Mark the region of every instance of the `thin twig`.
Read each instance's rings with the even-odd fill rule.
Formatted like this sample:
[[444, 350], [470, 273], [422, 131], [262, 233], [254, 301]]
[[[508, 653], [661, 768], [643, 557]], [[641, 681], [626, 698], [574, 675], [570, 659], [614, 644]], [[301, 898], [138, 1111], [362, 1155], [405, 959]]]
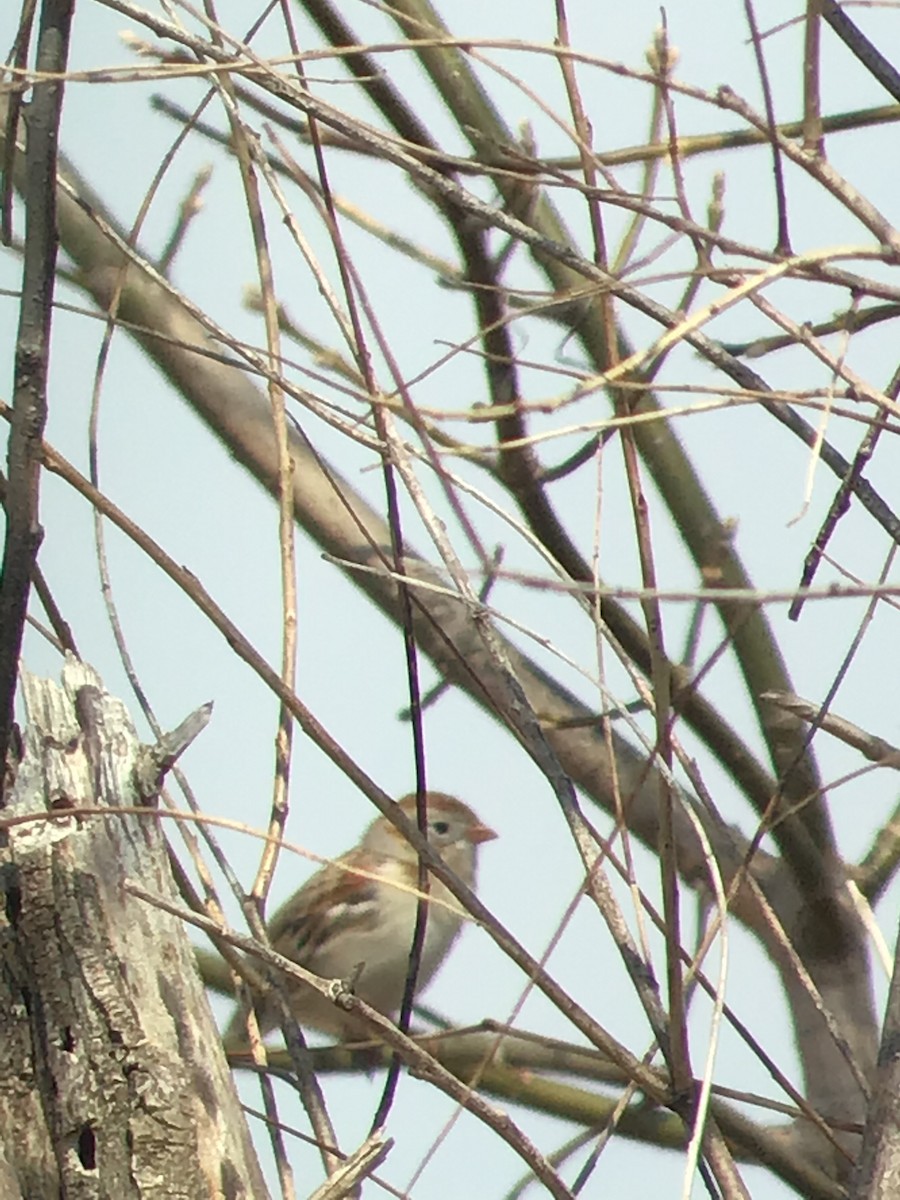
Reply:
[[838, 36], [872, 75], [891, 95], [895, 101], [900, 102], [900, 73], [877, 49], [874, 45], [859, 29], [835, 0], [820, 0], [824, 19]]
[[827, 711], [824, 705], [817, 704], [790, 693], [773, 693], [765, 693], [764, 698], [793, 713], [802, 719], [815, 725], [858, 751], [868, 760], [882, 766], [900, 770], [900, 749], [884, 739], [863, 729], [845, 718]]
[[[888, 409], [881, 408], [867, 430], [845, 477], [837, 490], [811, 549], [806, 558], [800, 580], [800, 588], [808, 588], [812, 583], [821, 560], [840, 519], [850, 508], [853, 481], [859, 479], [872, 457], [881, 434], [888, 423]], [[898, 369], [887, 391], [888, 396], [895, 401], [900, 395], [900, 369]], [[803, 604], [802, 596], [797, 598], [789, 609], [789, 619], [798, 620]]]
[[12, 426], [7, 451], [7, 519], [0, 582], [0, 775], [5, 776], [4, 768], [12, 730], [19, 660], [33, 572], [42, 535], [39, 522], [40, 444], [48, 413], [47, 385], [58, 238], [56, 216], [57, 147], [64, 88], [61, 77], [66, 71], [74, 0], [45, 0], [41, 13], [36, 52], [37, 67], [49, 77], [35, 85], [29, 106], [25, 193], [26, 223], [22, 291], [15, 356]]

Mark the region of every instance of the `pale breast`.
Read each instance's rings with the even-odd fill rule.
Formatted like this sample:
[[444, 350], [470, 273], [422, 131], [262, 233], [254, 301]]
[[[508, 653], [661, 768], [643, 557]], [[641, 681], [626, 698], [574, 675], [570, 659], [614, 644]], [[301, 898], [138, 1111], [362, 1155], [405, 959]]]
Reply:
[[[400, 1006], [415, 925], [418, 898], [414, 891], [403, 885], [406, 878], [403, 866], [395, 861], [385, 861], [378, 870], [382, 881], [377, 884], [377, 922], [368, 921], [362, 926], [349, 923], [326, 946], [322, 946], [309, 963], [310, 969], [327, 978], [339, 974], [346, 979], [346, 965], [351, 962], [358, 970], [355, 980], [355, 992], [364, 1000], [388, 1015], [394, 1015]], [[443, 886], [432, 878], [432, 893], [418, 978], [418, 987], [423, 988], [436, 971], [462, 926], [460, 912], [446, 906], [455, 902]]]

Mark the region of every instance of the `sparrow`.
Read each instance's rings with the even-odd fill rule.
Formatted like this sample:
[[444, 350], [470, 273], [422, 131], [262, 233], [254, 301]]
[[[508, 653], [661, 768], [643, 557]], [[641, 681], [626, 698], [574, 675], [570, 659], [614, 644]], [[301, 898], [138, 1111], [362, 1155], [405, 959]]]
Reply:
[[[268, 933], [273, 950], [321, 977], [349, 981], [355, 994], [387, 1017], [395, 1018], [402, 1001], [419, 900], [417, 852], [384, 816], [379, 816], [366, 830], [358, 845], [314, 874], [270, 919]], [[478, 846], [498, 836], [462, 801], [441, 792], [426, 793], [428, 842], [467, 887], [475, 888]], [[417, 993], [426, 987], [446, 957], [458, 935], [465, 917], [462, 908], [446, 887], [431, 874], [426, 929], [416, 983]], [[363, 1023], [299, 980], [285, 979], [284, 985], [294, 1016], [301, 1025], [344, 1040], [368, 1039], [372, 1031]], [[275, 998], [257, 1001], [257, 1016], [262, 1036], [280, 1024], [280, 1009]], [[226, 1040], [246, 1040], [241, 1012], [231, 1022]], [[417, 821], [415, 793], [398, 801], [401, 810], [413, 823]]]

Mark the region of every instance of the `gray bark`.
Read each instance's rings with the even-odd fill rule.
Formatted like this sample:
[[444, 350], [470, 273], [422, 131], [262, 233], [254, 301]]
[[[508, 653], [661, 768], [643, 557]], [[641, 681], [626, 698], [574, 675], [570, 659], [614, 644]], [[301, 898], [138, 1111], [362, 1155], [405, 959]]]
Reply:
[[[23, 674], [22, 689], [27, 715], [24, 750], [3, 816], [8, 819], [34, 814], [34, 821], [9, 825], [0, 852], [0, 1030], [0, 1196], [37, 1200], [88, 1196], [112, 1200], [263, 1197], [266, 1191], [185, 931], [175, 919], [127, 893], [129, 878], [167, 899], [174, 895], [164, 839], [144, 782], [153, 756], [139, 742], [122, 703], [107, 695], [93, 670], [70, 659], [63, 670], [62, 686]], [[116, 808], [145, 805], [147, 816], [115, 812]], [[109, 817], [78, 812], [94, 807], [110, 808]]]

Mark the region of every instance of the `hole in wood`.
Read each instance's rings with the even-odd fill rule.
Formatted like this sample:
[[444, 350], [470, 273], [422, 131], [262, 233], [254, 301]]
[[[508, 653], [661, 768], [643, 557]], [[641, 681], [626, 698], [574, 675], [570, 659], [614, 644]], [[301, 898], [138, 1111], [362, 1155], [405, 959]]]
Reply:
[[94, 1132], [90, 1125], [84, 1125], [81, 1130], [78, 1139], [78, 1153], [82, 1166], [87, 1170], [96, 1170], [96, 1144]]

